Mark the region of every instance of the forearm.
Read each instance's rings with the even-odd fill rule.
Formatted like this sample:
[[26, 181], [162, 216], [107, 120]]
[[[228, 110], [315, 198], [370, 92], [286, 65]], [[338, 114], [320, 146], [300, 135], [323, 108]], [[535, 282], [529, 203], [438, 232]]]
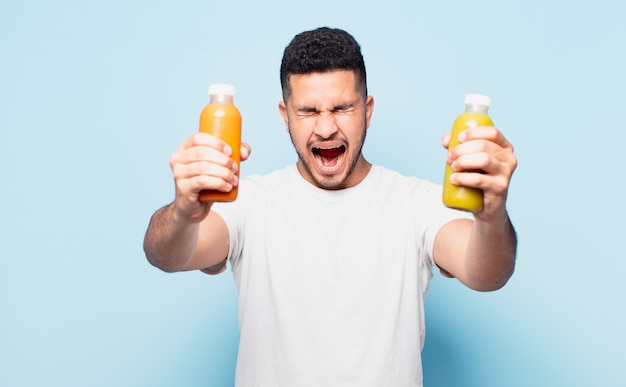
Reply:
[[468, 286], [476, 290], [487, 291], [496, 290], [504, 286], [514, 272], [517, 244], [516, 233], [505, 210], [502, 215], [489, 221], [475, 220], [470, 234], [465, 257], [465, 276]]
[[144, 251], [149, 262], [153, 265], [167, 272], [172, 272], [185, 270], [192, 259], [197, 243], [199, 228], [199, 223], [194, 223], [182, 222], [177, 217], [173, 203], [158, 210], [151, 218], [144, 240]]

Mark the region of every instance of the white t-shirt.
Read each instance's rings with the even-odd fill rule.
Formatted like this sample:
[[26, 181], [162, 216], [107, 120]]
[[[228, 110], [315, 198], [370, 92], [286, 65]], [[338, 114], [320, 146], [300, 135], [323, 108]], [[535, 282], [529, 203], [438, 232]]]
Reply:
[[366, 178], [354, 188], [334, 191], [319, 189], [302, 178], [294, 165], [265, 176], [253, 176], [241, 181], [237, 202], [214, 205], [213, 210], [220, 214], [228, 225], [230, 238], [229, 255], [239, 299], [240, 344], [235, 383], [237, 387], [266, 386], [362, 387], [373, 386], [413, 387], [422, 385], [421, 351], [424, 343], [424, 299], [432, 274], [432, 251], [435, 235], [442, 225], [453, 219], [471, 217], [471, 215], [444, 207], [441, 202], [441, 187], [427, 181], [405, 176], [378, 166], [373, 166]]

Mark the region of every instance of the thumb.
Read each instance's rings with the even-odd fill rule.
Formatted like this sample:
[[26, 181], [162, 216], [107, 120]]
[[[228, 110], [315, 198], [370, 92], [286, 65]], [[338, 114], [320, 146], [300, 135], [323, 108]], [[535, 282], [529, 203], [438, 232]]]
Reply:
[[251, 152], [251, 148], [249, 144], [244, 142], [241, 143], [240, 154], [240, 159], [243, 161], [247, 160], [249, 157]]

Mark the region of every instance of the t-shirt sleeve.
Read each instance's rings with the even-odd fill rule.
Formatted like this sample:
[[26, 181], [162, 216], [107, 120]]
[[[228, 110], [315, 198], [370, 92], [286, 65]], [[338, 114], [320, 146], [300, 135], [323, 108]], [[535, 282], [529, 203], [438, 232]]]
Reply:
[[228, 230], [229, 240], [228, 261], [231, 262], [231, 266], [234, 265], [234, 257], [238, 256], [237, 252], [240, 251], [240, 234], [239, 230], [242, 223], [240, 219], [240, 212], [238, 209], [238, 204], [233, 202], [234, 203], [215, 203], [210, 210], [221, 216], [227, 226]]
[[442, 186], [433, 183], [425, 182], [425, 186], [420, 189], [416, 190], [419, 196], [416, 200], [417, 205], [421, 208], [416, 213], [421, 214], [419, 221], [423, 223], [424, 241], [430, 264], [433, 268], [435, 264], [433, 257], [434, 241], [439, 230], [446, 224], [451, 221], [458, 219], [468, 219], [473, 220], [473, 213], [447, 208], [442, 202]]
[[244, 215], [246, 206], [250, 205], [250, 184], [245, 180], [241, 180], [238, 198], [232, 202], [218, 202], [213, 204], [211, 211], [213, 211], [222, 217], [228, 229], [229, 240], [228, 261], [230, 262], [232, 271], [236, 268], [242, 253], [244, 238], [243, 239], [245, 223]]

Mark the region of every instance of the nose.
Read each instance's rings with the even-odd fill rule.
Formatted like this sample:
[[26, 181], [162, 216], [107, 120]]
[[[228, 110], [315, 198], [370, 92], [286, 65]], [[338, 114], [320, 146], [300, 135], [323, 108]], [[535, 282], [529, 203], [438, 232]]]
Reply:
[[330, 112], [325, 112], [318, 115], [316, 122], [314, 133], [323, 139], [327, 139], [332, 137], [339, 129], [336, 122], [334, 115]]

